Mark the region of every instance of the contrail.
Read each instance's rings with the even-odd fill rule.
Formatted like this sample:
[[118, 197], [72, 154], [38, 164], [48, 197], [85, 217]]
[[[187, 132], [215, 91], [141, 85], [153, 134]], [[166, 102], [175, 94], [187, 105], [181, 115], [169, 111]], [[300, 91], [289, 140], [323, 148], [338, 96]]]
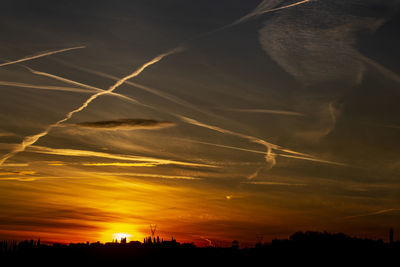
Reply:
[[128, 155], [114, 154], [102, 152], [84, 150], [66, 149], [56, 149], [47, 147], [39, 146], [33, 146], [33, 145], [28, 148], [28, 152], [40, 153], [45, 154], [66, 156], [75, 157], [94, 157], [110, 159], [128, 161], [137, 163], [141, 163], [157, 165], [180, 165], [185, 166], [200, 167], [217, 168], [218, 166], [214, 165], [199, 163], [184, 162], [182, 161], [164, 159], [149, 157]]
[[377, 215], [386, 214], [384, 213], [399, 212], [400, 210], [400, 209], [392, 208], [390, 209], [385, 209], [372, 212], [369, 213], [356, 215], [344, 217], [344, 219], [352, 219], [362, 217], [372, 216]]
[[[202, 109], [176, 96], [162, 91], [158, 89], [131, 81], [127, 81], [126, 84], [145, 91], [157, 96], [165, 99], [174, 103], [191, 109], [202, 113], [211, 116], [219, 118], [220, 116], [210, 112]], [[102, 77], [117, 81], [119, 78], [115, 76], [109, 74], [94, 70], [86, 68], [62, 61], [57, 59], [56, 61], [67, 66], [92, 74]]]
[[[267, 152], [264, 152], [266, 162], [272, 167], [276, 164], [276, 157], [278, 156], [290, 158], [310, 161], [331, 164], [345, 166], [345, 164], [339, 163], [318, 159], [310, 155], [285, 148], [279, 146], [275, 144], [270, 143], [258, 138], [238, 133], [228, 130], [215, 126], [208, 125], [192, 119], [182, 116], [176, 115], [184, 121], [190, 124], [209, 129], [226, 134], [235, 136], [249, 140], [251, 142], [260, 144], [267, 148]], [[273, 153], [273, 150], [276, 150], [287, 153], [291, 154], [293, 155]]]
[[[289, 8], [304, 4], [308, 2], [314, 1], [316, 0], [305, 0], [284, 6], [278, 7], [256, 12], [256, 10], [255, 10], [247, 15], [230, 24], [224, 26], [218, 29], [211, 32], [209, 33], [214, 33], [218, 31], [226, 29], [242, 23], [254, 17], [257, 17], [264, 14]], [[261, 5], [260, 3], [259, 7]]]
[[279, 115], [296, 116], [305, 116], [304, 114], [297, 112], [282, 110], [264, 109], [223, 109], [225, 110], [234, 112], [253, 113], [259, 113], [270, 114]]
[[160, 61], [165, 57], [179, 51], [180, 50], [176, 49], [171, 51], [167, 52], [156, 57], [150, 61], [141, 66], [141, 67], [131, 74], [123, 78], [118, 81], [107, 90], [99, 92], [93, 95], [88, 99], [78, 108], [70, 112], [62, 119], [53, 124], [49, 125], [44, 131], [38, 134], [31, 136], [26, 137], [19, 146], [17, 146], [14, 150], [7, 154], [3, 156], [0, 160], [0, 167], [10, 158], [19, 153], [25, 151], [26, 148], [36, 143], [40, 138], [45, 136], [54, 128], [65, 122], [71, 118], [74, 114], [79, 112], [85, 109], [91, 102], [97, 98], [102, 95], [108, 94], [112, 92], [128, 80], [133, 78], [139, 75], [148, 67]]
[[0, 67], [9, 65], [23, 62], [39, 58], [52, 55], [64, 52], [78, 49], [82, 49], [86, 47], [87, 46], [79, 46], [77, 47], [67, 48], [59, 50], [44, 52], [43, 52], [39, 54], [30, 56], [17, 60], [4, 63], [0, 64]]
[[[206, 142], [192, 140], [186, 139], [179, 139], [181, 140], [189, 142], [207, 145], [224, 148], [236, 150], [253, 153], [261, 154], [265, 155], [269, 153], [268, 152], [257, 150], [238, 147], [225, 145], [218, 144]], [[286, 154], [276, 153], [271, 153], [271, 155], [281, 157], [291, 158], [296, 159], [310, 161], [328, 164], [343, 166], [347, 166], [346, 164], [337, 162], [319, 159], [315, 158], [310, 155], [309, 157], [303, 156], [299, 156]], [[281, 149], [282, 152], [286, 152], [285, 149]]]
[[392, 71], [379, 64], [373, 60], [361, 54], [358, 55], [361, 60], [379, 71], [394, 81], [398, 83], [400, 83], [400, 76]]
[[36, 75], [43, 76], [60, 81], [70, 84], [75, 85], [81, 87], [87, 88], [96, 91], [103, 91], [105, 90], [96, 87], [85, 84], [75, 81], [58, 76], [48, 73], [35, 70], [31, 68], [24, 65], [20, 65], [32, 73]]
[[[107, 90], [102, 89], [89, 85], [72, 80], [62, 77], [45, 72], [41, 72], [28, 67], [23, 65], [20, 65], [32, 73], [36, 75], [43, 76], [53, 79], [63, 82], [81, 87], [87, 88], [98, 92], [104, 92]], [[112, 92], [108, 92], [108, 94], [112, 95], [128, 100], [137, 104], [141, 104], [139, 102], [135, 100], [124, 95]]]
[[300, 1], [295, 3], [280, 7], [266, 10], [258, 13], [256, 14], [253, 15], [255, 16], [260, 16], [260, 15], [276, 11], [289, 8], [300, 5], [304, 4], [308, 2], [315, 1], [313, 0], [303, 0], [305, 1]]
[[93, 93], [93, 90], [82, 89], [76, 88], [67, 87], [55, 86], [51, 86], [37, 85], [21, 83], [4, 81], [0, 81], [0, 85], [16, 87], [25, 88], [30, 88], [44, 90], [64, 91], [72, 92], [85, 93]]
[[275, 149], [279, 149], [279, 146], [276, 145], [257, 138], [228, 130], [215, 126], [205, 124], [190, 118], [183, 116], [176, 115], [181, 119], [181, 120], [187, 123], [198, 126], [204, 128], [205, 128], [222, 133], [231, 135], [246, 139], [254, 143], [257, 143], [262, 145], [266, 147], [267, 148], [267, 152], [265, 156], [265, 161], [273, 166], [276, 164], [276, 163], [274, 155], [272, 154], [272, 150]]

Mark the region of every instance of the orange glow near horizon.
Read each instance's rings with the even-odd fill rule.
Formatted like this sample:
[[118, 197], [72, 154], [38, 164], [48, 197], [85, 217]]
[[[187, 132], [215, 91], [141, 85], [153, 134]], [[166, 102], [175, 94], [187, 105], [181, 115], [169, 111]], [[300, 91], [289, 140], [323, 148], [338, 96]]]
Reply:
[[134, 225], [122, 223], [117, 223], [113, 224], [110, 224], [110, 225], [105, 231], [101, 233], [99, 241], [103, 243], [114, 241], [121, 242], [122, 238], [123, 240], [125, 237], [127, 242], [132, 241], [138, 241], [143, 240], [143, 236], [140, 232], [136, 230]]

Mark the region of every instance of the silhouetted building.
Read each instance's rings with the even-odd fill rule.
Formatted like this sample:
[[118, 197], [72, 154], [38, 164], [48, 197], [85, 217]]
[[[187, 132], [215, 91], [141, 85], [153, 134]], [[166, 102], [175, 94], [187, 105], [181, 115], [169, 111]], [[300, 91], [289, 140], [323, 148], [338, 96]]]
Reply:
[[394, 234], [393, 228], [390, 228], [389, 235], [389, 240], [390, 244], [393, 244], [393, 240]]
[[239, 248], [239, 242], [236, 240], [235, 239], [232, 243], [232, 248], [237, 249]]

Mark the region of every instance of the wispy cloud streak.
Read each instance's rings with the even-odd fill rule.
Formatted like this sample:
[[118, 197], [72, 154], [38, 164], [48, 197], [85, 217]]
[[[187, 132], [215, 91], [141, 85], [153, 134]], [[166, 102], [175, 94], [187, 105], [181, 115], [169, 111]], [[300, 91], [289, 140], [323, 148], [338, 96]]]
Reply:
[[113, 177], [114, 175], [119, 176], [126, 176], [143, 177], [154, 178], [165, 179], [184, 180], [201, 180], [201, 178], [194, 177], [188, 176], [170, 175], [157, 174], [139, 173], [112, 173]]
[[258, 185], [262, 185], [283, 186], [296, 186], [294, 187], [303, 186], [307, 186], [307, 184], [290, 183], [276, 182], [269, 182], [257, 181], [259, 182], [254, 181], [250, 181], [248, 182], [241, 182], [244, 184]]
[[367, 57], [360, 54], [359, 55], [360, 60], [366, 63], [380, 72], [389, 78], [398, 83], [400, 83], [400, 76], [392, 71], [383, 66], [371, 59]]
[[77, 157], [93, 157], [111, 159], [142, 163], [150, 163], [154, 165], [176, 165], [198, 167], [209, 167], [214, 168], [217, 166], [207, 164], [186, 162], [174, 160], [170, 160], [150, 157], [140, 156], [126, 155], [116, 154], [101, 152], [84, 150], [68, 149], [56, 149], [47, 147], [39, 146], [30, 146], [28, 152], [56, 155], [64, 156]]
[[67, 48], [59, 50], [43, 52], [36, 55], [29, 56], [21, 59], [0, 64], [0, 67], [19, 63], [43, 57], [65, 52], [78, 49], [82, 49], [86, 47], [87, 46], [76, 46], [78, 47]]
[[5, 81], [0, 81], [0, 85], [7, 86], [25, 88], [29, 88], [43, 90], [62, 91], [72, 92], [83, 93], [93, 93], [93, 90], [82, 89], [69, 87], [55, 86], [36, 85], [30, 84], [13, 82]]
[[88, 99], [78, 108], [70, 112], [62, 119], [53, 124], [49, 125], [44, 131], [38, 134], [31, 136], [26, 137], [22, 142], [22, 143], [9, 153], [3, 156], [0, 160], [0, 167], [10, 158], [19, 153], [25, 151], [26, 148], [34, 144], [41, 138], [45, 136], [54, 128], [69, 120], [74, 114], [79, 112], [83, 110], [93, 101], [100, 96], [107, 94], [112, 92], [128, 80], [133, 78], [141, 74], [145, 69], [154, 64], [160, 61], [165, 57], [179, 51], [176, 49], [160, 55], [147, 62], [134, 72], [118, 81], [107, 90], [99, 92], [93, 95]]
[[344, 219], [352, 219], [362, 217], [373, 216], [385, 214], [389, 213], [400, 212], [400, 209], [396, 208], [392, 208], [390, 209], [384, 209], [368, 213], [356, 215], [350, 216], [345, 217]]
[[304, 114], [297, 112], [282, 110], [264, 109], [225, 109], [225, 110], [234, 112], [251, 113], [258, 113], [269, 114], [278, 115], [295, 116], [305, 116]]

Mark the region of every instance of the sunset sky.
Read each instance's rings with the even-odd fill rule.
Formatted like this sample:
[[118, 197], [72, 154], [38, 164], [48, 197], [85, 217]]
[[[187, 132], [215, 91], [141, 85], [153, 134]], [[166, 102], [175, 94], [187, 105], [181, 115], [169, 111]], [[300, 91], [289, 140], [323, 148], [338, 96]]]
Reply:
[[0, 239], [40, 239], [50, 242], [110, 241], [120, 233], [126, 233], [130, 240], [141, 240], [150, 234], [150, 224], [157, 225], [157, 235], [166, 239], [173, 237], [179, 241], [207, 245], [211, 243], [229, 244], [234, 239], [246, 244], [254, 244], [261, 235], [264, 241], [286, 237], [299, 230], [343, 232], [353, 236], [388, 239], [389, 227], [400, 232], [400, 0], [114, 0], [56, 0], [1, 0], [0, 13]]

